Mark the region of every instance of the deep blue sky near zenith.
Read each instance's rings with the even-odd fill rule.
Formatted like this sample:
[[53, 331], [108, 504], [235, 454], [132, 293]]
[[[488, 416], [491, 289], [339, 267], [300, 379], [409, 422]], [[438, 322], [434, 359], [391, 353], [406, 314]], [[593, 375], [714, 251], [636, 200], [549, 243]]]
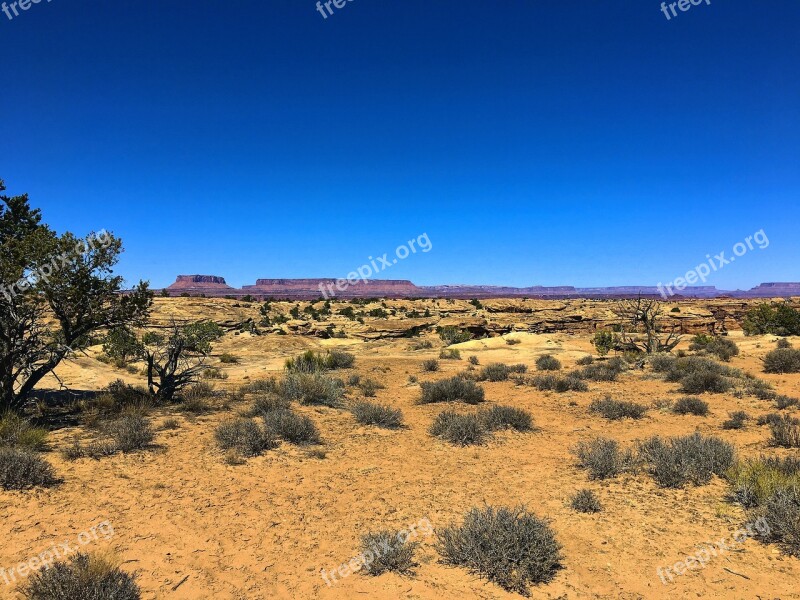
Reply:
[[426, 231], [434, 249], [411, 257], [379, 275], [383, 278], [408, 278], [419, 284], [470, 283], [509, 285], [649, 285], [669, 281], [763, 227], [771, 243], [717, 272], [708, 283], [724, 289], [747, 288], [762, 281], [800, 281], [800, 4], [795, 0], [712, 0], [666, 21], [657, 0], [353, 0], [325, 21], [311, 0], [164, 1], [56, 0], [38, 3], [11, 21], [0, 12], [2, 94], [0, 98], [0, 174], [12, 193], [27, 192], [54, 228], [82, 233], [106, 227], [122, 237], [126, 248], [118, 269], [130, 282], [144, 277], [160, 288], [180, 273], [219, 274], [238, 287], [261, 277], [338, 277]]

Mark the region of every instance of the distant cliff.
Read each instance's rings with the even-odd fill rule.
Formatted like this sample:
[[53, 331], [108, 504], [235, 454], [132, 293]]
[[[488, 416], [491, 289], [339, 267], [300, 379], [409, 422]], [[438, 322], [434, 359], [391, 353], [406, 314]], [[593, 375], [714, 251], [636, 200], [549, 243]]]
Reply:
[[[352, 283], [342, 280], [326, 278], [282, 279], [258, 279], [254, 285], [246, 285], [239, 289], [229, 286], [223, 277], [208, 275], [181, 275], [165, 290], [171, 295], [204, 295], [210, 297], [242, 297], [308, 300], [322, 297], [351, 299], [372, 297], [403, 298], [458, 298], [463, 299], [512, 298], [516, 297], [566, 299], [572, 298], [605, 299], [642, 296], [659, 296], [659, 290], [654, 286], [627, 286], [578, 288], [571, 286], [538, 286], [522, 287], [467, 285], [418, 286], [407, 280], [356, 280]], [[745, 298], [800, 297], [800, 282], [761, 284], [749, 290], [726, 291], [718, 290], [713, 286], [688, 287], [673, 299], [726, 297]]]

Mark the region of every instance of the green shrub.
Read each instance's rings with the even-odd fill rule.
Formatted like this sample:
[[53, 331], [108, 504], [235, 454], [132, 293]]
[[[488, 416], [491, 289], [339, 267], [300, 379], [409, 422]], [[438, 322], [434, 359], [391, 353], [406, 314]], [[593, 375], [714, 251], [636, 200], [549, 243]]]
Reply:
[[439, 362], [435, 359], [427, 359], [422, 362], [422, 367], [423, 371], [428, 372], [434, 372], [439, 371], [440, 367]]
[[238, 389], [241, 394], [262, 393], [277, 393], [279, 386], [274, 378], [270, 378], [268, 379], [258, 379], [243, 385]]
[[754, 512], [757, 525], [761, 519], [762, 526], [759, 531], [761, 539], [769, 543], [777, 543], [785, 553], [800, 559], [800, 487], [796, 487], [778, 489], [758, 508]]
[[219, 358], [220, 362], [224, 364], [237, 364], [240, 362], [239, 358], [232, 354], [228, 353], [222, 353]]
[[7, 490], [23, 490], [39, 486], [46, 487], [56, 484], [56, 479], [52, 466], [46, 461], [40, 458], [38, 454], [27, 449], [10, 447], [0, 447], [0, 488]]
[[743, 411], [736, 411], [729, 413], [729, 419], [722, 423], [722, 428], [728, 430], [737, 430], [745, 428], [746, 421], [750, 419], [749, 415]]
[[704, 352], [718, 356], [722, 360], [727, 362], [733, 357], [739, 355], [739, 349], [735, 342], [725, 337], [703, 334], [699, 334], [695, 336], [690, 345], [690, 350]]
[[588, 489], [581, 489], [571, 498], [570, 505], [575, 511], [588, 514], [597, 513], [602, 511], [602, 505], [594, 492]]
[[299, 373], [312, 374], [327, 370], [344, 369], [352, 367], [355, 361], [355, 356], [349, 353], [337, 350], [332, 350], [325, 354], [316, 353], [310, 349], [297, 357], [288, 359], [285, 366], [287, 371], [291, 373]]
[[317, 444], [321, 442], [320, 434], [312, 419], [306, 416], [297, 414], [289, 410], [274, 410], [263, 415], [265, 429], [269, 436], [279, 438], [293, 444]]
[[781, 336], [800, 335], [800, 312], [785, 303], [778, 305], [762, 304], [749, 310], [743, 320], [742, 327], [746, 335], [772, 334]]
[[744, 392], [763, 400], [774, 399], [777, 395], [774, 389], [770, 383], [761, 379], [754, 378], [745, 380], [745, 385]]
[[420, 340], [411, 344], [409, 347], [410, 350], [415, 351], [423, 350], [428, 349], [433, 349], [433, 343], [429, 340]]
[[609, 351], [615, 347], [618, 341], [616, 336], [610, 331], [603, 330], [595, 333], [592, 342], [600, 356], [604, 356], [608, 354]]
[[440, 352], [439, 358], [443, 360], [460, 360], [461, 358], [460, 352], [458, 349], [448, 348], [446, 349], [442, 349]]
[[493, 431], [511, 428], [521, 432], [532, 431], [534, 427], [532, 415], [528, 411], [508, 406], [495, 405], [487, 410], [480, 411], [478, 415], [484, 426], [489, 431]]
[[412, 573], [416, 564], [413, 559], [414, 553], [419, 544], [415, 542], [409, 541], [405, 532], [396, 532], [385, 530], [367, 534], [361, 538], [360, 552], [364, 555], [369, 554], [375, 558], [372, 562], [365, 562], [365, 570], [369, 575], [378, 576], [387, 572], [393, 572], [407, 575]]
[[468, 512], [461, 525], [454, 524], [437, 531], [437, 549], [445, 564], [463, 567], [511, 592], [529, 596], [529, 585], [550, 582], [562, 565], [561, 546], [548, 522], [528, 512], [523, 508], [496, 508], [487, 506], [481, 509], [473, 508]]
[[764, 359], [764, 372], [769, 373], [783, 374], [788, 373], [800, 373], [800, 349], [786, 348], [778, 348], [768, 352]]
[[760, 458], [737, 462], [727, 473], [726, 477], [730, 485], [733, 498], [747, 508], [751, 508], [762, 505], [777, 491], [781, 489], [800, 488], [800, 457], [788, 457], [782, 458], [761, 456]]
[[474, 382], [460, 377], [454, 377], [449, 379], [432, 382], [422, 382], [420, 404], [426, 404], [440, 402], [454, 402], [458, 401], [470, 404], [477, 404], [485, 400], [484, 390]]
[[55, 562], [52, 566], [34, 572], [21, 589], [22, 597], [28, 600], [137, 600], [141, 598], [140, 590], [135, 581], [134, 576], [127, 574], [106, 559], [81, 553], [77, 553], [66, 561]]
[[709, 482], [713, 475], [722, 476], [734, 464], [735, 454], [733, 446], [716, 437], [705, 437], [698, 433], [664, 440], [656, 436], [640, 444], [639, 453], [640, 458], [648, 467], [649, 471], [660, 486], [667, 488], [679, 488], [690, 482], [696, 485], [703, 485]]
[[403, 424], [403, 415], [401, 410], [393, 408], [387, 405], [381, 405], [363, 401], [355, 403], [352, 407], [351, 410], [357, 422], [366, 425], [375, 425], [386, 428], [400, 428]]
[[537, 359], [536, 364], [537, 370], [542, 371], [555, 371], [560, 370], [562, 366], [560, 361], [551, 355], [546, 354], [541, 356]]
[[472, 338], [472, 334], [467, 331], [461, 330], [454, 326], [447, 326], [439, 328], [438, 332], [440, 337], [448, 346], [453, 344], [462, 343], [468, 341]]
[[487, 432], [483, 423], [476, 415], [471, 414], [467, 415], [463, 415], [450, 411], [444, 411], [437, 416], [429, 431], [431, 435], [435, 436], [454, 444], [463, 446], [480, 444], [483, 442]]
[[623, 452], [616, 441], [606, 438], [598, 437], [588, 441], [580, 441], [573, 451], [578, 461], [579, 466], [588, 470], [590, 478], [602, 480], [616, 477], [622, 473], [631, 469], [633, 465], [632, 453], [628, 450]]
[[602, 400], [596, 400], [592, 402], [589, 408], [590, 412], [599, 414], [605, 418], [611, 420], [620, 420], [625, 418], [640, 419], [647, 413], [647, 407], [633, 402], [612, 400], [609, 396]]
[[355, 362], [355, 356], [352, 354], [344, 351], [336, 350], [330, 350], [324, 359], [324, 364], [326, 368], [331, 370], [351, 368]]
[[33, 451], [42, 451], [46, 446], [46, 441], [48, 433], [45, 429], [35, 427], [26, 419], [13, 411], [10, 411], [0, 414], [0, 447], [10, 447], [26, 449]]
[[595, 363], [573, 371], [569, 374], [573, 377], [584, 380], [588, 380], [600, 382], [607, 382], [616, 381], [619, 375], [622, 371], [619, 367], [620, 363], [608, 361], [601, 363]]
[[679, 399], [673, 407], [673, 410], [676, 414], [685, 415], [689, 414], [697, 416], [707, 416], [709, 412], [709, 404], [697, 397], [687, 396]]
[[279, 396], [285, 399], [298, 401], [305, 405], [322, 405], [332, 407], [341, 407], [341, 401], [344, 391], [344, 386], [342, 382], [321, 373], [289, 373], [279, 384]]
[[257, 456], [264, 450], [274, 447], [274, 442], [268, 434], [253, 420], [244, 418], [238, 418], [220, 423], [215, 432], [215, 438], [221, 450], [233, 450], [244, 456]]

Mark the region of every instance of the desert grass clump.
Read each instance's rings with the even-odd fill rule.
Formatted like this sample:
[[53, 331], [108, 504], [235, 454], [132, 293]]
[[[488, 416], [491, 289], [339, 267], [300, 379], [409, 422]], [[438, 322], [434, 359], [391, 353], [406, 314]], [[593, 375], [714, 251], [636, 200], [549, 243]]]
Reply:
[[494, 382], [505, 381], [513, 374], [521, 374], [527, 372], [527, 366], [523, 364], [512, 365], [508, 365], [501, 363], [493, 363], [484, 367], [478, 376], [478, 380]]
[[332, 350], [325, 354], [317, 353], [312, 350], [309, 350], [296, 357], [288, 359], [285, 364], [286, 370], [291, 373], [301, 373], [310, 374], [328, 370], [345, 369], [352, 367], [355, 361], [355, 355], [339, 350]]
[[[768, 414], [759, 416], [756, 421], [757, 425], [761, 426], [766, 425], [771, 425], [779, 423], [784, 419], [783, 415], [779, 413], [770, 413]], [[791, 423], [795, 425], [800, 425], [800, 419], [790, 417]]]
[[508, 591], [530, 596], [530, 586], [551, 581], [562, 565], [561, 547], [549, 523], [521, 507], [513, 508], [487, 506], [483, 508], [473, 508], [466, 514], [462, 525], [452, 524], [437, 531], [437, 549], [445, 564], [462, 567], [498, 585]]
[[422, 362], [422, 370], [425, 372], [435, 372], [439, 371], [440, 367], [439, 362], [435, 359], [427, 359]]
[[232, 354], [228, 353], [222, 353], [219, 358], [220, 362], [224, 364], [238, 364], [240, 361], [238, 357]]
[[800, 373], [800, 349], [788, 348], [778, 348], [768, 352], [764, 359], [764, 372], [776, 374]]
[[217, 444], [221, 450], [233, 450], [246, 457], [256, 456], [265, 450], [274, 447], [274, 442], [269, 434], [250, 418], [237, 418], [220, 423], [215, 432], [215, 437]]
[[23, 598], [29, 600], [140, 600], [141, 596], [139, 587], [135, 582], [135, 577], [119, 569], [119, 567], [108, 560], [97, 555], [78, 553], [66, 561], [58, 562], [49, 567], [35, 571], [20, 590]]
[[783, 395], [779, 395], [775, 397], [775, 403], [776, 407], [780, 410], [786, 409], [800, 405], [800, 399]]
[[753, 377], [746, 379], [743, 390], [746, 394], [754, 396], [762, 400], [768, 400], [776, 398], [777, 395], [772, 385], [767, 381]]
[[781, 489], [800, 488], [800, 457], [787, 457], [783, 458], [762, 456], [760, 458], [747, 460], [738, 462], [727, 472], [726, 477], [731, 487], [731, 496], [746, 508], [752, 508], [764, 504], [776, 491]]
[[526, 384], [531, 385], [541, 391], [555, 391], [559, 393], [563, 393], [569, 391], [584, 392], [588, 391], [588, 385], [581, 379], [571, 375], [564, 377], [549, 373], [547, 374], [537, 375], [530, 379], [525, 381]]
[[665, 440], [657, 436], [639, 444], [639, 457], [659, 485], [665, 488], [680, 488], [689, 483], [700, 486], [708, 483], [714, 475], [723, 476], [735, 461], [735, 451], [732, 445], [716, 437], [705, 437], [698, 433], [686, 436], [672, 438]]
[[412, 574], [415, 566], [414, 553], [419, 544], [409, 540], [405, 532], [382, 531], [370, 532], [362, 537], [360, 548], [362, 555], [371, 554], [374, 558], [373, 562], [364, 562], [366, 574], [377, 576], [387, 572], [392, 572], [405, 575]]
[[332, 370], [352, 368], [355, 362], [355, 355], [341, 350], [330, 350], [324, 359], [324, 364], [326, 368]]
[[800, 559], [800, 486], [786, 488], [780, 488], [767, 498], [763, 504], [753, 511], [756, 525], [763, 525], [759, 528], [760, 538], [765, 542], [778, 544], [785, 553]]
[[454, 348], [448, 348], [440, 350], [439, 359], [444, 360], [461, 360], [461, 355], [459, 350]]
[[590, 365], [594, 363], [594, 357], [591, 355], [587, 355], [577, 359], [576, 364], [579, 366], [586, 366]]
[[279, 383], [279, 396], [285, 399], [298, 401], [305, 405], [322, 405], [336, 408], [341, 406], [341, 399], [344, 393], [344, 386], [343, 382], [319, 372], [309, 373], [296, 372], [287, 374], [285, 378]]
[[800, 448], [800, 425], [798, 425], [796, 420], [787, 414], [784, 414], [780, 419], [770, 424], [771, 432], [770, 444], [774, 446], [789, 448]]
[[275, 411], [291, 409], [291, 401], [287, 398], [268, 393], [262, 393], [256, 397], [251, 408], [247, 412], [247, 416], [252, 417], [262, 416]]
[[484, 426], [489, 431], [494, 431], [506, 429], [512, 429], [522, 432], [531, 431], [535, 429], [532, 414], [525, 410], [507, 406], [495, 405], [486, 410], [481, 411], [477, 414]]
[[553, 356], [548, 354], [546, 354], [539, 357], [536, 361], [536, 366], [537, 370], [542, 371], [559, 371], [562, 367], [561, 362]]
[[376, 392], [381, 389], [385, 389], [385, 385], [371, 378], [363, 378], [359, 383], [359, 387], [362, 393], [365, 397], [371, 398], [376, 396]]
[[321, 440], [320, 433], [312, 419], [306, 416], [295, 413], [289, 410], [275, 410], [263, 415], [264, 427], [269, 436], [279, 438], [296, 445], [319, 444]]
[[351, 410], [357, 422], [364, 425], [374, 425], [385, 428], [395, 429], [403, 426], [403, 415], [401, 409], [395, 409], [387, 405], [381, 405], [364, 401], [353, 404]]
[[726, 337], [718, 336], [713, 336], [706, 334], [699, 334], [695, 336], [690, 345], [690, 350], [715, 355], [725, 362], [729, 361], [735, 356], [739, 355], [739, 349], [735, 342]]
[[429, 340], [420, 340], [411, 344], [409, 347], [410, 350], [415, 351], [424, 350], [433, 348], [433, 342]]
[[463, 446], [481, 444], [485, 439], [487, 432], [483, 422], [474, 414], [463, 415], [452, 411], [444, 411], [437, 416], [429, 431], [431, 435], [438, 437], [453, 444]]
[[570, 506], [576, 511], [581, 513], [590, 514], [597, 513], [602, 511], [602, 506], [594, 491], [587, 489], [581, 489], [570, 499]]
[[633, 465], [633, 457], [630, 450], [623, 451], [615, 440], [598, 437], [591, 440], [579, 442], [573, 451], [580, 467], [588, 470], [591, 479], [603, 480], [616, 477], [626, 471], [630, 470]]
[[643, 405], [632, 402], [614, 400], [609, 396], [602, 400], [596, 400], [592, 402], [589, 408], [590, 412], [599, 414], [605, 418], [611, 420], [619, 420], [627, 418], [636, 419], [641, 419], [647, 413], [647, 407]]
[[120, 380], [116, 380], [104, 388], [94, 397], [81, 401], [80, 405], [83, 421], [89, 425], [95, 425], [107, 419], [112, 419], [123, 414], [146, 414], [154, 405], [155, 401], [145, 388], [131, 386]]
[[174, 418], [166, 418], [162, 423], [160, 429], [166, 431], [172, 430], [176, 430], [180, 428], [180, 424], [178, 420]]
[[142, 415], [130, 415], [124, 416], [114, 421], [108, 422], [104, 427], [105, 433], [110, 437], [114, 451], [118, 451], [126, 453], [144, 449], [151, 445], [155, 437], [149, 421]]
[[47, 487], [53, 485], [57, 482], [52, 466], [36, 453], [28, 449], [9, 447], [0, 447], [0, 488], [7, 490], [24, 490], [36, 487]]
[[621, 371], [611, 367], [607, 363], [600, 363], [598, 362], [573, 371], [570, 374], [571, 377], [583, 380], [587, 380], [599, 382], [609, 382], [616, 381]]
[[677, 414], [684, 415], [707, 416], [709, 412], [709, 404], [706, 402], [695, 396], [687, 396], [679, 399], [673, 406], [673, 412]]
[[35, 451], [41, 451], [46, 448], [47, 430], [33, 426], [30, 421], [17, 413], [12, 411], [8, 411], [0, 415], [0, 447], [7, 447], [20, 448]]
[[744, 428], [750, 417], [746, 412], [742, 411], [729, 412], [729, 419], [728, 419], [722, 423], [722, 428], [728, 430], [739, 430]]
[[421, 397], [419, 401], [420, 404], [427, 404], [441, 402], [463, 402], [469, 404], [477, 404], [485, 401], [485, 394], [483, 388], [478, 385], [474, 382], [460, 377], [453, 377], [453, 378], [432, 382], [421, 382]]
[[278, 391], [279, 386], [275, 378], [270, 378], [266, 379], [258, 379], [244, 384], [238, 389], [241, 394], [269, 393], [270, 392], [274, 393]]

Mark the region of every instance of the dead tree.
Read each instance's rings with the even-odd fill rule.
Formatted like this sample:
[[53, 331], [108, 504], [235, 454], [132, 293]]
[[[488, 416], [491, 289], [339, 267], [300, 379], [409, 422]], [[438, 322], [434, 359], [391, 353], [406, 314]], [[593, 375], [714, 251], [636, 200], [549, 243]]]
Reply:
[[658, 300], [639, 297], [634, 300], [624, 300], [613, 311], [619, 320], [619, 329], [620, 348], [624, 351], [632, 351], [648, 354], [669, 352], [676, 347], [681, 340], [678, 325], [673, 325], [667, 330], [661, 322], [662, 305]]

